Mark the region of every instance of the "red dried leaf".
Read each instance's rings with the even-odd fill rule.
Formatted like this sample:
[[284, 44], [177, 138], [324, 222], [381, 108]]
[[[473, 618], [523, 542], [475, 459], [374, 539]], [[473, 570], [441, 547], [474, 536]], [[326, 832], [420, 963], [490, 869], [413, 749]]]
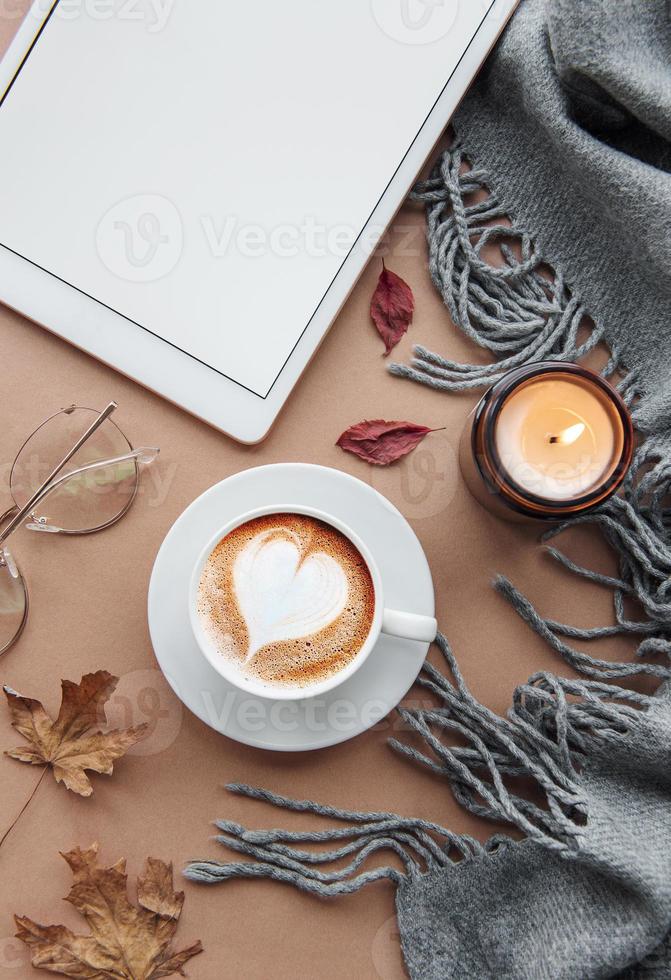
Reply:
[[384, 357], [389, 354], [406, 332], [412, 320], [414, 308], [414, 297], [411, 289], [403, 279], [393, 272], [387, 269], [383, 260], [383, 268], [371, 301], [370, 313], [373, 321], [385, 345]]
[[336, 444], [345, 451], [352, 453], [374, 465], [389, 465], [414, 450], [428, 433], [439, 430], [403, 421], [366, 420], [347, 429], [339, 438]]

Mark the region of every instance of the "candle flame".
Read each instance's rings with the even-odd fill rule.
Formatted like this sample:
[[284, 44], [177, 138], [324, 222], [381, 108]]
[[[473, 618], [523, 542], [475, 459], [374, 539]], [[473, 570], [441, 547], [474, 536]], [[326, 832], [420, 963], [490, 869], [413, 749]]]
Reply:
[[549, 440], [551, 444], [571, 445], [578, 440], [586, 428], [585, 423], [580, 422], [566, 428], [556, 435], [552, 435]]

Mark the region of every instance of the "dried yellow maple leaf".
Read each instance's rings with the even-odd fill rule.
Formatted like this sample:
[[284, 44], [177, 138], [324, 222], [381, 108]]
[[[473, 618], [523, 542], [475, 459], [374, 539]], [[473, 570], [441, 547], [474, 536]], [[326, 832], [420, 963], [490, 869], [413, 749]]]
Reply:
[[67, 899], [87, 921], [91, 931], [88, 936], [77, 936], [64, 926], [42, 926], [25, 917], [14, 916], [18, 929], [16, 936], [30, 948], [32, 966], [70, 977], [94, 980], [156, 980], [176, 974], [184, 975], [182, 968], [187, 961], [203, 950], [200, 941], [176, 953], [171, 947], [184, 901], [184, 892], [174, 892], [172, 865], [155, 858], [147, 858], [144, 874], [137, 877], [137, 907], [129, 901], [124, 859], [109, 868], [99, 867], [97, 861], [98, 845], [94, 844], [86, 850], [76, 848], [62, 855], [72, 869], [74, 881]]
[[146, 723], [129, 729], [104, 732], [92, 731], [93, 727], [105, 723], [105, 706], [119, 680], [105, 670], [83, 676], [79, 684], [66, 680], [62, 680], [62, 700], [58, 716], [54, 723], [40, 702], [21, 695], [7, 686], [3, 688], [9, 704], [12, 726], [28, 740], [29, 746], [20, 746], [4, 753], [12, 758], [35, 765], [51, 765], [57, 783], [62, 781], [67, 788], [82, 796], [90, 796], [94, 790], [84, 770], [107, 774], [112, 774], [114, 761], [124, 755], [129, 748], [145, 736], [149, 727]]

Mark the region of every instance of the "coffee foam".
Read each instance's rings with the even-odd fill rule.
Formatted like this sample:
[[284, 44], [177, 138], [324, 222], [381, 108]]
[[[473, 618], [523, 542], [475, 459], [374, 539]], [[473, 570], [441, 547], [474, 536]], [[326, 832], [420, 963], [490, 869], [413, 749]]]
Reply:
[[241, 674], [273, 685], [305, 686], [324, 680], [348, 666], [363, 646], [370, 630], [375, 608], [374, 586], [366, 561], [351, 541], [332, 526], [307, 515], [287, 513], [258, 517], [235, 529], [218, 543], [205, 563], [198, 591], [198, 611], [205, 631], [221, 654], [240, 668]]

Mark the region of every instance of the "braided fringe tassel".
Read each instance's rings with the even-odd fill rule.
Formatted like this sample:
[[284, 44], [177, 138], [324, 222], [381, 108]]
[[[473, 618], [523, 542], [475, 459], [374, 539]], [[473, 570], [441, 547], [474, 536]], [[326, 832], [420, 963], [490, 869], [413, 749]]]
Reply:
[[[611, 577], [577, 565], [556, 548], [548, 545], [547, 552], [570, 571], [612, 591], [616, 625], [582, 629], [541, 617], [527, 599], [504, 577], [497, 578], [495, 586], [525, 620], [573, 667], [584, 675], [603, 680], [641, 675], [649, 675], [664, 680], [671, 677], [671, 507], [671, 437], [649, 437], [637, 450], [621, 496], [615, 496], [594, 512], [574, 518], [547, 532], [542, 539], [548, 542], [568, 528], [583, 524], [597, 526], [619, 558], [619, 576]], [[635, 663], [616, 663], [592, 658], [569, 646], [567, 639], [592, 640], [617, 635], [629, 635], [639, 637]], [[631, 620], [625, 615], [624, 602], [627, 597], [636, 599], [647, 617], [641, 620]], [[662, 657], [662, 662], [644, 662], [642, 657]]]
[[[586, 314], [585, 306], [568, 290], [560, 271], [550, 278], [541, 271], [549, 266], [537, 252], [527, 231], [510, 226], [506, 210], [488, 188], [489, 174], [483, 169], [464, 170], [464, 157], [458, 140], [439, 160], [430, 178], [416, 187], [410, 198], [426, 206], [430, 276], [449, 310], [452, 319], [470, 339], [497, 357], [495, 362], [482, 365], [457, 363], [416, 345], [412, 365], [390, 364], [391, 373], [449, 392], [465, 391], [492, 385], [508, 371], [523, 364], [550, 359], [576, 361], [603, 340], [603, 328], [594, 328], [583, 343], [577, 339]], [[481, 256], [487, 245], [497, 245], [504, 262], [494, 266]], [[629, 401], [635, 396], [635, 377], [631, 374], [622, 386]], [[603, 374], [610, 375], [617, 367], [618, 355], [615, 351]], [[469, 196], [484, 190], [488, 195], [485, 200], [468, 203]], [[510, 242], [517, 243], [517, 255]]]
[[[225, 820], [215, 821], [221, 833], [214, 839], [231, 850], [256, 858], [255, 862], [222, 863], [204, 860], [191, 862], [183, 873], [191, 880], [206, 883], [215, 883], [242, 877], [269, 878], [292, 884], [302, 890], [326, 897], [349, 893], [377, 880], [388, 879], [397, 884], [408, 877], [443, 866], [451, 860], [451, 851], [465, 859], [486, 851], [483, 845], [467, 836], [455, 834], [441, 826], [421, 819], [405, 818], [386, 812], [363, 813], [339, 809], [309, 801], [298, 801], [242, 784], [228, 784], [227, 789], [232, 792], [269, 803], [280, 808], [316, 814], [344, 821], [349, 825], [318, 831], [288, 831], [284, 830], [250, 831], [236, 823]], [[392, 866], [379, 867], [356, 874], [369, 856], [381, 850], [391, 851], [400, 858], [404, 872]], [[288, 845], [298, 843], [316, 844], [343, 841], [342, 845], [332, 850], [303, 850]], [[325, 872], [313, 866], [333, 862], [354, 855], [348, 866]]]
[[[434, 694], [442, 705], [434, 709], [397, 709], [412, 730], [420, 736], [434, 755], [429, 756], [394, 738], [389, 743], [397, 751], [447, 779], [458, 802], [478, 817], [516, 825], [526, 836], [555, 851], [563, 852], [578, 849], [588, 809], [577, 776], [581, 762], [605, 732], [624, 734], [651, 700], [650, 696], [598, 681], [560, 678], [548, 672], [539, 672], [515, 690], [507, 719], [500, 718], [477, 701], [468, 690], [446, 638], [440, 633], [436, 642], [456, 683], [452, 683], [427, 661], [417, 682]], [[507, 790], [503, 777], [531, 777], [544, 798], [544, 807]], [[469, 743], [465, 747], [446, 745], [437, 733], [457, 733]]]
[[[549, 673], [539, 673], [517, 689], [507, 719], [498, 716], [477, 701], [468, 690], [445, 636], [439, 633], [437, 641], [455, 684], [427, 662], [418, 681], [436, 696], [439, 705], [430, 709], [399, 709], [400, 715], [433, 753], [432, 757], [392, 738], [392, 748], [447, 779], [458, 802], [477, 815], [516, 826], [526, 836], [560, 853], [578, 848], [588, 810], [577, 777], [580, 760], [604, 731], [624, 733], [650, 700], [648, 696], [596, 681], [560, 679]], [[242, 784], [230, 784], [227, 790], [285, 809], [328, 817], [346, 824], [322, 830], [289, 831], [280, 829], [250, 831], [228, 819], [215, 822], [221, 832], [215, 839], [228, 849], [255, 859], [249, 862], [193, 861], [183, 872], [188, 879], [204, 883], [218, 883], [234, 878], [272, 878], [324, 897], [349, 893], [375, 881], [387, 878], [397, 884], [424, 872], [434, 870], [454, 860], [490, 853], [506, 839], [495, 835], [485, 845], [431, 822], [384, 812], [364, 813], [339, 809], [310, 801], [298, 801]], [[529, 777], [546, 800], [543, 807], [508, 790], [504, 777]], [[405, 870], [390, 866], [359, 871], [368, 857], [382, 850], [396, 854]], [[466, 746], [450, 746], [441, 741], [437, 733], [455, 733], [467, 742]], [[342, 842], [335, 850], [297, 849], [296, 844], [330, 844]], [[350, 863], [330, 872], [314, 867], [338, 861], [352, 856]]]

